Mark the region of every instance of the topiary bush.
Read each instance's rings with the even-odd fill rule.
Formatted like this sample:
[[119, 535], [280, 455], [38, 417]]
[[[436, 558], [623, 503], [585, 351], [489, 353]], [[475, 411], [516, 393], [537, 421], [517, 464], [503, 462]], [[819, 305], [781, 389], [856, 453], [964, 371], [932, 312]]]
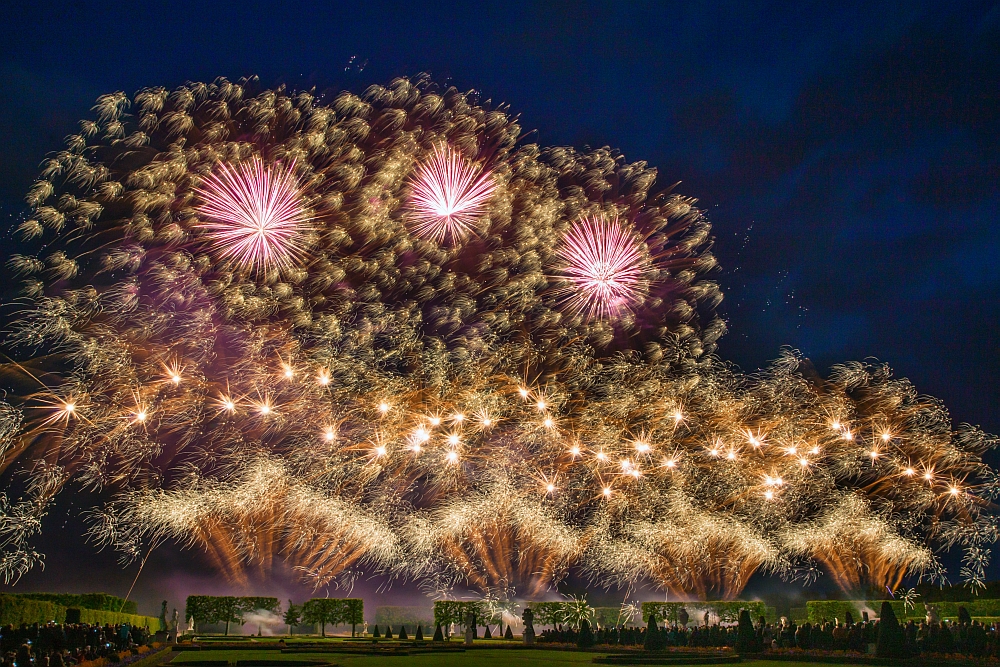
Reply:
[[848, 600], [815, 600], [806, 602], [807, 618], [809, 622], [814, 624], [837, 620], [846, 621], [847, 614], [851, 614], [855, 618], [860, 616], [860, 607], [856, 601]]
[[594, 636], [589, 621], [584, 618], [581, 623], [577, 639], [577, 646], [580, 648], [591, 648], [594, 644]]
[[888, 601], [883, 601], [880, 613], [876, 646], [876, 658], [901, 659], [907, 657], [908, 653], [906, 649], [905, 639], [903, 630], [899, 623], [892, 604]]

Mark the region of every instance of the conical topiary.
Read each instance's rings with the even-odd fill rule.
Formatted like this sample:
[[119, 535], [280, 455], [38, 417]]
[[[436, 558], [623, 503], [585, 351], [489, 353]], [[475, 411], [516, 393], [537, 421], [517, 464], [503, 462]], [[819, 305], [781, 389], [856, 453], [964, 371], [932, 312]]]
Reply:
[[504, 639], [507, 640], [511, 640], [514, 638], [513, 635], [510, 625], [508, 623], [506, 630], [504, 634]]
[[375, 625], [374, 628], [372, 635], [373, 638], [381, 638], [381, 635], [379, 629], [377, 625]]
[[433, 635], [432, 641], [437, 642], [443, 642], [444, 640], [443, 632], [442, 627], [439, 622], [436, 626], [435, 631]]
[[644, 642], [644, 649], [650, 651], [659, 650], [660, 646], [659, 636], [659, 632], [655, 617], [655, 615], [651, 614], [648, 619], [647, 629]]
[[418, 625], [415, 636], [415, 641], [423, 641], [424, 639], [422, 631], [422, 625]]
[[391, 625], [387, 625], [386, 631], [384, 635], [386, 639], [392, 639], [393, 637]]
[[749, 611], [744, 609], [740, 613], [738, 622], [737, 635], [735, 647], [736, 652], [741, 654], [754, 652], [756, 647], [755, 637], [755, 633]]
[[408, 640], [408, 636], [406, 632], [405, 625], [401, 626], [401, 627], [397, 637], [400, 640]]
[[845, 624], [848, 626], [852, 626], [854, 622], [853, 616], [851, 612], [849, 610], [845, 612]]
[[965, 606], [958, 606], [958, 618], [959, 624], [964, 625], [972, 625], [972, 619], [970, 614]]
[[581, 623], [580, 629], [577, 640], [577, 646], [580, 648], [591, 648], [594, 644], [594, 636], [589, 621], [585, 619]]
[[486, 639], [493, 639], [490, 627], [491, 626], [487, 625], [484, 632], [483, 638]]
[[881, 658], [899, 659], [907, 656], [904, 633], [902, 628], [889, 601], [883, 601], [880, 612], [876, 649], [876, 657]]

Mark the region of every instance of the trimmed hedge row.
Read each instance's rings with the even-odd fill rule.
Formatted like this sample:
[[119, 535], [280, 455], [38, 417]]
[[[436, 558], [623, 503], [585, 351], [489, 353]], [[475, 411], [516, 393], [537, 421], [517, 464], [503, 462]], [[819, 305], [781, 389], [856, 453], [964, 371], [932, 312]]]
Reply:
[[464, 627], [466, 616], [470, 612], [475, 614], [477, 625], [483, 625], [485, 616], [484, 605], [480, 602], [472, 601], [468, 602], [444, 600], [434, 601], [434, 623], [446, 628], [452, 623]]
[[66, 607], [50, 602], [27, 599], [18, 595], [8, 594], [0, 594], [0, 625], [9, 625], [19, 626], [23, 623], [28, 624], [38, 623], [43, 624], [52, 621], [63, 622], [66, 614]]
[[159, 618], [141, 615], [89, 609], [80, 609], [80, 622], [93, 625], [118, 624], [127, 624], [134, 627], [144, 627], [153, 632], [165, 629]]
[[[159, 618], [139, 615], [92, 609], [70, 608], [53, 602], [35, 599], [19, 594], [0, 594], [0, 625], [43, 624], [53, 621], [59, 623], [67, 622], [67, 613], [75, 617], [79, 614], [79, 622], [74, 617], [71, 621], [92, 624], [114, 624], [127, 623], [134, 626], [147, 628], [154, 632], [162, 629]], [[27, 594], [33, 596], [37, 594]]]
[[378, 606], [375, 611], [374, 624], [381, 627], [388, 626], [394, 627], [404, 625], [411, 629], [420, 624], [424, 629], [434, 629], [433, 610], [423, 606]]
[[635, 624], [639, 623], [639, 619], [627, 619], [623, 617], [622, 611], [622, 607], [594, 607], [594, 615], [593, 622], [600, 627], [613, 627], [621, 625]]
[[670, 624], [679, 622], [678, 616], [682, 607], [689, 613], [689, 621], [699, 626], [703, 620], [703, 615], [707, 611], [713, 614], [718, 618], [720, 623], [734, 623], [738, 621], [741, 610], [746, 609], [754, 621], [762, 615], [767, 620], [772, 622], [777, 620], [775, 609], [767, 606], [761, 601], [735, 601], [651, 602], [643, 602], [641, 608], [644, 621], [648, 621], [649, 615], [654, 615], [657, 622], [664, 622]]
[[[806, 601], [806, 620], [812, 624], [838, 620], [846, 623], [846, 615], [849, 611], [854, 622], [862, 621], [861, 607], [868, 606], [866, 602], [849, 600], [844, 601], [832, 600]], [[898, 610], [894, 608], [894, 612], [897, 612], [897, 618], [901, 618], [902, 609]]]
[[[865, 600], [818, 600], [806, 602], [807, 620], [812, 623], [838, 619], [843, 623], [847, 611], [850, 611], [855, 621], [861, 620], [861, 609], [879, 610], [883, 601]], [[929, 602], [936, 610], [940, 619], [958, 619], [958, 607], [965, 607], [972, 617], [979, 618], [996, 617], [1000, 616], [1000, 599], [980, 599], [966, 602], [950, 601]], [[902, 600], [893, 600], [889, 602], [898, 619], [912, 619], [916, 620], [925, 618], [927, 611], [924, 602], [917, 602], [910, 608], [906, 608]]]
[[127, 601], [119, 597], [104, 593], [75, 594], [37, 593], [21, 593], [17, 596], [28, 599], [53, 603], [68, 608], [75, 608], [93, 610], [98, 610], [136, 615], [138, 613], [136, 601]]

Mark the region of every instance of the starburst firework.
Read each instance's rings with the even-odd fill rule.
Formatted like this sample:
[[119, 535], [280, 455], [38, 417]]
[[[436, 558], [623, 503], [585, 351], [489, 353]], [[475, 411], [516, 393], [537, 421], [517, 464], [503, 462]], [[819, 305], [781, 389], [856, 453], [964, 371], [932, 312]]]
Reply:
[[441, 243], [446, 242], [457, 243], [476, 231], [477, 224], [485, 215], [486, 205], [496, 188], [492, 175], [477, 164], [469, 162], [457, 150], [446, 144], [442, 144], [435, 147], [424, 163], [419, 166], [412, 180], [409, 206], [412, 229], [419, 236]]
[[[14, 579], [40, 560], [29, 544], [54, 496], [68, 483], [104, 490], [91, 535], [133, 557], [166, 540], [202, 550], [229, 577], [240, 582], [244, 568], [281, 560], [315, 587], [350, 581], [360, 573], [416, 578], [436, 592], [459, 586], [539, 595], [575, 569], [601, 586], [652, 583], [677, 595], [734, 597], [756, 570], [788, 574], [825, 568], [842, 587], [897, 585], [907, 574], [941, 575], [936, 549], [962, 546], [964, 579], [981, 582], [997, 532], [993, 514], [1000, 483], [981, 457], [997, 440], [968, 425], [953, 427], [945, 408], [877, 364], [844, 364], [823, 380], [792, 350], [758, 373], [746, 375], [713, 355], [722, 332], [709, 224], [690, 198], [650, 192], [656, 172], [606, 149], [587, 152], [520, 144], [515, 120], [458, 92], [404, 79], [323, 105], [305, 92], [262, 91], [223, 80], [137, 93], [130, 117], [124, 93], [99, 99], [96, 120], [49, 161], [28, 196], [32, 211], [20, 227], [26, 246], [7, 263], [24, 281], [25, 306], [11, 317], [9, 342], [26, 363], [0, 366], [8, 391], [0, 405], [0, 464], [12, 496], [23, 473], [23, 499], [0, 498], [0, 576]], [[489, 170], [459, 155], [488, 156]]]
[[309, 217], [304, 207], [293, 171], [294, 163], [288, 170], [278, 166], [266, 167], [258, 156], [247, 163], [240, 163], [234, 167], [221, 163], [215, 172], [207, 176], [201, 186], [194, 190], [203, 201], [196, 210], [209, 221], [197, 225], [208, 235], [211, 245], [222, 257], [234, 261], [238, 266], [260, 271], [272, 268], [286, 268], [304, 252], [302, 239]]
[[555, 254], [561, 262], [559, 269], [570, 285], [560, 290], [566, 309], [575, 314], [582, 314], [585, 318], [610, 320], [631, 309], [642, 301], [649, 260], [643, 253], [643, 243], [635, 237], [635, 232], [619, 222], [617, 218], [608, 221], [601, 217], [588, 217], [572, 225], [563, 238]]

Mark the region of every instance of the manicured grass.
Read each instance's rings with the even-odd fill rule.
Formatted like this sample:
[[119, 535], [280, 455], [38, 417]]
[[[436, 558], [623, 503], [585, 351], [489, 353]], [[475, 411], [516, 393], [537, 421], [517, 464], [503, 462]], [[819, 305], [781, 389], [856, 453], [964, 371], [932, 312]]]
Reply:
[[[354, 655], [323, 653], [305, 653], [283, 654], [277, 651], [253, 650], [206, 650], [177, 652], [171, 664], [182, 667], [185, 662], [207, 660], [233, 662], [243, 660], [299, 661], [313, 659], [325, 661], [345, 667], [374, 667], [384, 665], [397, 665], [401, 667], [500, 667], [513, 664], [526, 667], [532, 666], [591, 665], [593, 658], [604, 654], [600, 653], [548, 650], [498, 649], [478, 649], [461, 652], [452, 652], [405, 656]], [[838, 667], [832, 663], [780, 662], [747, 660], [737, 664], [744, 667]]]

